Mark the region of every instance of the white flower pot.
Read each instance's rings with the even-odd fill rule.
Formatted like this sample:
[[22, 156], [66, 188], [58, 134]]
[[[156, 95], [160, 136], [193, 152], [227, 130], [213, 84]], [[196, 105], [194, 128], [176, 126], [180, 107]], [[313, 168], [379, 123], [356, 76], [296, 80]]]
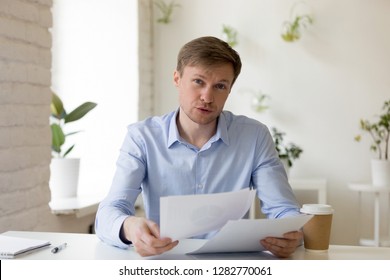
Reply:
[[80, 158], [52, 158], [50, 166], [50, 179], [49, 184], [51, 192], [51, 199], [52, 201], [57, 199], [68, 198], [77, 196], [77, 192], [79, 176]]
[[373, 186], [382, 187], [390, 187], [390, 161], [386, 160], [372, 159], [371, 162], [371, 168], [372, 182]]

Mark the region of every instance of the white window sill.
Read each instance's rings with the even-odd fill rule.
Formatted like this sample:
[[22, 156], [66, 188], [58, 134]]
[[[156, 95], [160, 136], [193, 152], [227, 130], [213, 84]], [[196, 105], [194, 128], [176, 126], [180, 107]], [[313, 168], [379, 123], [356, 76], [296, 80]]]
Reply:
[[89, 196], [83, 195], [85, 196], [80, 196], [53, 200], [49, 202], [49, 207], [51, 208], [51, 212], [56, 215], [74, 215], [78, 218], [84, 217], [89, 215], [96, 214], [99, 204], [102, 200], [104, 196], [88, 195]]

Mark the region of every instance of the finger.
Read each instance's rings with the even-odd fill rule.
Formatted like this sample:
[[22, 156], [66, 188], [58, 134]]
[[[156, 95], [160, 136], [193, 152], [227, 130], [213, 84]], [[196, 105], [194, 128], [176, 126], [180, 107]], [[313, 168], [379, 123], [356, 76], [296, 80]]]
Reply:
[[269, 237], [265, 239], [267, 243], [277, 246], [281, 247], [294, 248], [298, 247], [302, 242], [303, 234], [301, 231], [291, 231], [293, 232], [284, 233], [283, 238]]
[[[158, 224], [157, 224], [154, 222], [149, 220], [147, 223], [151, 236], [147, 236], [146, 237], [145, 243], [153, 247], [164, 247], [172, 243], [172, 239], [167, 237], [161, 238], [160, 235], [160, 230]], [[154, 237], [156, 238], [151, 238], [152, 235]]]
[[152, 228], [148, 226], [148, 230], [142, 235], [140, 239], [144, 243], [148, 246], [153, 247], [164, 247], [173, 242], [172, 241], [170, 238], [159, 238], [159, 229], [157, 225], [158, 224], [151, 224]]
[[[176, 246], [178, 242], [172, 242], [172, 240], [168, 238], [164, 238], [160, 239], [155, 237], [156, 232], [158, 236], [158, 227], [150, 231], [149, 232], [150, 229], [141, 236], [140, 237], [139, 242], [136, 247], [138, 247], [140, 252], [145, 252], [145, 254], [152, 255], [160, 254], [166, 251], [171, 249], [175, 246]], [[153, 231], [154, 230], [154, 234], [153, 235]]]
[[168, 238], [158, 239], [151, 235], [146, 236], [145, 234], [141, 240], [143, 244], [144, 244], [149, 247], [156, 248], [162, 248], [167, 246], [172, 243], [171, 239]]
[[170, 250], [178, 244], [178, 242], [172, 242], [170, 238], [165, 238], [159, 239], [159, 226], [152, 221], [144, 219], [140, 219], [142, 220], [137, 220], [138, 224], [135, 228], [135, 233], [133, 236], [132, 241], [135, 251], [142, 256], [147, 256], [160, 254], [166, 251]]
[[172, 242], [167, 245], [163, 247], [154, 247], [143, 244], [138, 248], [136, 248], [137, 253], [144, 257], [146, 256], [159, 255], [174, 248], [178, 243], [178, 241], [174, 241], [176, 242]]
[[267, 244], [271, 245], [275, 247], [286, 248], [295, 248], [298, 243], [295, 239], [291, 240], [282, 238], [279, 238], [267, 237], [265, 240]]
[[293, 232], [288, 232], [283, 235], [284, 238], [289, 239], [294, 239], [299, 240], [303, 238], [303, 232], [301, 231], [291, 231]]
[[266, 242], [266, 240], [261, 240], [261, 243], [265, 249], [271, 252], [274, 256], [285, 258], [291, 255], [295, 250], [295, 248], [283, 247]]
[[156, 237], [157, 238], [161, 237], [160, 236], [160, 231], [159, 226], [154, 222], [149, 220], [148, 219], [147, 224], [152, 235]]

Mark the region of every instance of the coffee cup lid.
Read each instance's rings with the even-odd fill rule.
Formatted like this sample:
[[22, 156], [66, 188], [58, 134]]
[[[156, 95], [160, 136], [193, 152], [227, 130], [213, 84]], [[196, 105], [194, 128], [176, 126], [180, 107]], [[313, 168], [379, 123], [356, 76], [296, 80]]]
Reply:
[[332, 206], [324, 204], [304, 204], [300, 210], [301, 213], [319, 215], [323, 215], [332, 214], [334, 210], [333, 210]]

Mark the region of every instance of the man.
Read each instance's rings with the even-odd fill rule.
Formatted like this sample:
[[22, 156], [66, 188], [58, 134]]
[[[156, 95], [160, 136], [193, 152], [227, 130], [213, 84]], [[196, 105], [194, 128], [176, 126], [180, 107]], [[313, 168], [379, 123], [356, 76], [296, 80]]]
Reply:
[[[226, 43], [214, 37], [202, 37], [191, 41], [182, 47], [178, 56], [177, 66], [173, 76], [173, 81], [178, 91], [180, 105], [178, 110], [160, 117], [153, 117], [129, 126], [117, 163], [117, 168], [109, 194], [99, 206], [96, 221], [96, 233], [104, 241], [112, 245], [125, 248], [132, 244], [142, 257], [164, 253], [177, 245], [177, 241], [159, 235], [159, 205], [161, 196], [215, 193], [239, 190], [251, 186], [256, 190], [262, 206], [262, 210], [270, 219], [299, 214], [299, 206], [288, 183], [285, 171], [276, 151], [272, 138], [266, 126], [255, 120], [242, 116], [237, 116], [227, 111], [223, 111], [224, 105], [241, 70], [241, 61], [238, 53]], [[278, 257], [289, 257], [302, 242], [302, 232], [285, 233], [284, 238], [269, 237], [259, 241], [268, 250]], [[143, 194], [146, 218], [134, 216], [135, 212], [134, 204], [141, 190]], [[200, 237], [209, 238], [212, 233]]]

